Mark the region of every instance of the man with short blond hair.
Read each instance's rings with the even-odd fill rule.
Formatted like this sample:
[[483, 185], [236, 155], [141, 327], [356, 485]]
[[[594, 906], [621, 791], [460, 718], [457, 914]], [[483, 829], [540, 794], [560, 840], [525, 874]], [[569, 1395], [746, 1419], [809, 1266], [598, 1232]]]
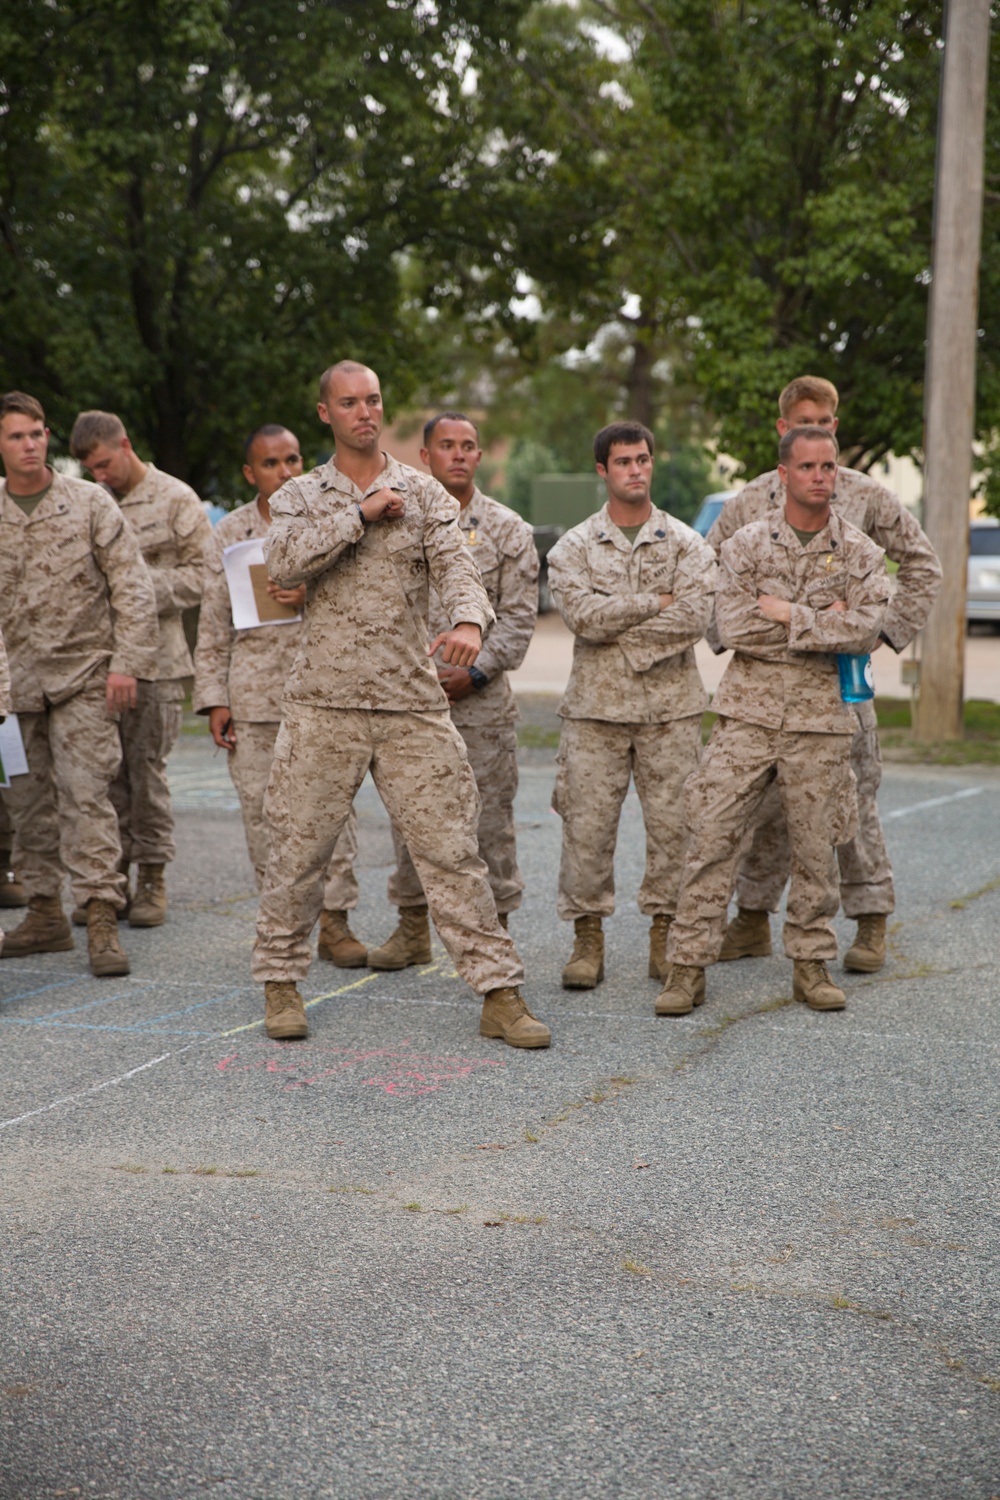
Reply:
[[[272, 837], [263, 804], [281, 718], [281, 697], [300, 644], [301, 624], [285, 620], [237, 631], [223, 563], [225, 549], [241, 542], [266, 538], [271, 522], [270, 499], [287, 481], [303, 474], [303, 462], [298, 439], [284, 425], [269, 423], [258, 427], [245, 442], [243, 477], [257, 489], [254, 499], [225, 516], [215, 527], [205, 554], [203, 591], [196, 648], [193, 703], [196, 713], [207, 715], [214, 743], [227, 752], [227, 766], [239, 797], [249, 853], [259, 890], [262, 884]], [[341, 967], [364, 967], [368, 952], [349, 929], [347, 913], [357, 905], [358, 887], [353, 867], [357, 849], [356, 817], [353, 808], [334, 849], [326, 877], [317, 956]], [[305, 584], [286, 590], [269, 581], [268, 592], [278, 603], [300, 612], [305, 604]]]
[[722, 545], [715, 617], [721, 642], [735, 652], [712, 702], [717, 717], [701, 765], [684, 790], [689, 835], [679, 902], [666, 947], [670, 967], [655, 1012], [665, 1016], [687, 1015], [705, 999], [705, 968], [718, 960], [732, 883], [744, 836], [770, 786], [777, 788], [792, 848], [792, 882], [784, 931], [785, 952], [793, 959], [793, 997], [820, 1011], [843, 1009], [847, 1000], [826, 969], [837, 948], [831, 920], [839, 904], [835, 850], [856, 827], [856, 806], [850, 756], [857, 718], [840, 694], [837, 654], [865, 654], [883, 627], [889, 590], [882, 551], [830, 507], [837, 480], [837, 441], [827, 429], [805, 425], [781, 436], [778, 473], [785, 497], [783, 508], [743, 527]]
[[[895, 907], [893, 876], [878, 813], [877, 794], [881, 779], [881, 758], [874, 705], [870, 702], [856, 705], [857, 727], [852, 743], [852, 763], [858, 787], [859, 820], [856, 834], [838, 850], [843, 913], [857, 922], [856, 939], [844, 958], [846, 969], [874, 973], [884, 965], [886, 920]], [[940, 565], [926, 534], [897, 496], [864, 473], [838, 465], [831, 503], [835, 512], [870, 537], [898, 567], [888, 611], [874, 650], [884, 643], [899, 654], [925, 624], [942, 578]], [[762, 801], [751, 847], [740, 865], [736, 880], [737, 915], [729, 925], [720, 956], [723, 961], [769, 955], [771, 948], [769, 913], [777, 910], [792, 865], [788, 836], [775, 790]], [[807, 424], [837, 433], [839, 395], [832, 382], [812, 375], [793, 379], [779, 394], [778, 435]], [[724, 506], [707, 538], [718, 554], [723, 542], [747, 523], [780, 512], [786, 496], [779, 471], [770, 471], [751, 481]]]
[[[269, 575], [281, 589], [306, 585], [305, 629], [288, 681], [266, 803], [272, 838], [259, 910], [253, 974], [265, 986], [265, 1029], [273, 1039], [302, 1038], [309, 1032], [298, 984], [310, 965], [308, 936], [320, 910], [324, 869], [367, 771], [411, 851], [435, 924], [458, 972], [483, 998], [479, 1033], [526, 1049], [549, 1046], [550, 1030], [531, 1015], [521, 993], [523, 970], [513, 941], [500, 925], [477, 841], [479, 798], [464, 745], [448, 714], [447, 699], [431, 659], [440, 648], [443, 666], [473, 666], [494, 613], [457, 522], [458, 504], [436, 480], [396, 461], [378, 446], [384, 412], [378, 378], [369, 368], [347, 361], [324, 372], [318, 411], [335, 438], [335, 457], [301, 478], [292, 478], [271, 499], [272, 523], [265, 546]], [[428, 645], [427, 612], [432, 585], [448, 626]]]
[[[180, 733], [185, 683], [194, 669], [183, 626], [183, 611], [198, 604], [201, 596], [201, 565], [212, 528], [200, 499], [189, 486], [139, 459], [118, 416], [96, 409], [79, 414], [70, 437], [70, 452], [114, 495], [135, 535], [153, 580], [158, 614], [157, 662], [152, 680], [140, 683], [136, 704], [121, 715], [122, 763], [110, 793], [119, 818], [126, 883], [130, 864], [137, 864], [136, 888], [128, 898], [128, 922], [135, 927], [159, 926], [166, 918], [167, 904], [164, 868], [175, 857], [174, 824], [165, 762]], [[77, 910], [73, 920], [82, 920], [83, 913]]]
[[153, 585], [134, 536], [117, 505], [102, 487], [55, 472], [47, 463], [49, 437], [41, 404], [21, 392], [0, 397], [0, 451], [7, 478], [0, 488], [0, 620], [10, 659], [13, 709], [19, 716], [29, 773], [12, 778], [4, 796], [15, 827], [21, 873], [30, 901], [25, 921], [5, 938], [4, 959], [71, 949], [75, 944], [60, 901], [64, 866], [70, 873], [74, 901], [86, 912], [91, 971], [97, 975], [127, 975], [130, 966], [117, 934], [116, 914], [125, 901], [118, 822], [108, 792], [122, 758], [116, 716], [135, 708], [139, 681], [155, 675], [156, 607]]

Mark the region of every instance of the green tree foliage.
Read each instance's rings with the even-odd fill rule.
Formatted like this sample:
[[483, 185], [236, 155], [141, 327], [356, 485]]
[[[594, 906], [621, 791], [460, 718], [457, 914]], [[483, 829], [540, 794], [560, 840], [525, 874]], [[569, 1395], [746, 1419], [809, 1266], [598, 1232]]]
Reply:
[[227, 487], [237, 473], [240, 436], [263, 420], [284, 420], [300, 429], [315, 399], [315, 376], [333, 358], [359, 355], [378, 367], [392, 399], [403, 400], [438, 358], [418, 304], [407, 285], [406, 256], [417, 252], [444, 268], [461, 248], [466, 224], [453, 184], [477, 171], [481, 148], [465, 78], [470, 66], [499, 68], [523, 6], [508, 0], [328, 4], [321, 0], [23, 0], [6, 11], [0, 39], [0, 383], [37, 393], [63, 437], [80, 407], [100, 405], [120, 412], [141, 451], [201, 488]]
[[[665, 404], [687, 390], [693, 423], [701, 406], [724, 448], [741, 458], [751, 472], [773, 463], [775, 396], [787, 379], [807, 371], [826, 374], [840, 386], [844, 405], [842, 432], [853, 458], [868, 465], [889, 450], [919, 449], [941, 32], [940, 0], [592, 0], [579, 6], [536, 5], [523, 24], [517, 56], [523, 86], [495, 100], [505, 122], [504, 184], [519, 179], [522, 190], [506, 199], [513, 239], [542, 304], [542, 320], [504, 335], [528, 359], [542, 365], [547, 320], [572, 322], [578, 349], [590, 346], [603, 327], [625, 330], [631, 353], [617, 371], [618, 396], [626, 410], [652, 424]], [[991, 194], [984, 231], [978, 432], [985, 439], [1000, 425], [999, 195]], [[993, 183], [1000, 172], [997, 89], [993, 90], [987, 171]], [[621, 47], [621, 62], [608, 57], [608, 35]]]

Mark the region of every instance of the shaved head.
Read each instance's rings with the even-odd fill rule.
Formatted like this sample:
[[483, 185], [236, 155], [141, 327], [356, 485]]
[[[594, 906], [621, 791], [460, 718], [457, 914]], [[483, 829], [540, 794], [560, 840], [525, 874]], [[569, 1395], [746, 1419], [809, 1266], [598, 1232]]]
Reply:
[[357, 375], [366, 374], [372, 376], [377, 385], [377, 378], [372, 370], [368, 366], [356, 361], [345, 359], [330, 366], [322, 373], [319, 383], [320, 402], [326, 402], [331, 381], [341, 375]]

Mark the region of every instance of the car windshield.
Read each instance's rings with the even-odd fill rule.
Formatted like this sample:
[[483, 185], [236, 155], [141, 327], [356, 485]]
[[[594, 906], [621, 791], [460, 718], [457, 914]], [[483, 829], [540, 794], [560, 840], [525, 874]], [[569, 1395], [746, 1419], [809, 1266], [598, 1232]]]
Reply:
[[970, 541], [969, 552], [972, 557], [1000, 556], [1000, 527], [978, 526], [970, 528]]

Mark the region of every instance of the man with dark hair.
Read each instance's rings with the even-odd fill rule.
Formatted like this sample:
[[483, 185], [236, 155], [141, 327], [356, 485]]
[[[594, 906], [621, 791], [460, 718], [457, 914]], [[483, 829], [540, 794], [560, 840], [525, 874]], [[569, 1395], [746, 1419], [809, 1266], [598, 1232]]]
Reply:
[[47, 463], [48, 438], [43, 409], [34, 398], [13, 391], [0, 399], [0, 451], [7, 479], [0, 489], [0, 620], [12, 668], [12, 710], [19, 715], [29, 773], [14, 777], [4, 795], [16, 832], [22, 878], [30, 899], [26, 919], [5, 939], [4, 959], [73, 948], [73, 936], [60, 902], [64, 867], [69, 870], [75, 903], [85, 910], [91, 971], [97, 975], [127, 975], [130, 967], [117, 935], [116, 914], [125, 902], [118, 823], [108, 792], [122, 758], [116, 717], [136, 706], [138, 680], [155, 676], [156, 606], [153, 585], [134, 535], [114, 501], [102, 487], [56, 473]]
[[598, 431], [593, 440], [593, 451], [598, 473], [607, 468], [612, 447], [617, 444], [634, 445], [645, 443], [651, 462], [655, 457], [655, 441], [653, 433], [643, 424], [636, 421], [620, 421], [607, 425]]
[[[271, 838], [263, 803], [281, 717], [281, 698], [300, 644], [301, 624], [285, 621], [236, 630], [223, 563], [225, 549], [240, 542], [266, 537], [271, 523], [270, 498], [289, 480], [303, 474], [303, 462], [297, 437], [279, 424], [268, 423], [255, 430], [246, 441], [243, 475], [256, 489], [255, 499], [226, 515], [214, 529], [205, 554], [202, 600], [195, 657], [194, 709], [208, 716], [213, 741], [227, 752], [228, 769], [239, 796], [247, 844], [259, 890], [262, 885]], [[364, 967], [368, 953], [348, 927], [347, 911], [357, 906], [358, 888], [353, 866], [357, 850], [356, 819], [353, 808], [328, 865], [320, 922], [318, 956], [340, 967]], [[269, 580], [268, 593], [281, 604], [301, 612], [307, 595], [304, 583], [286, 590]]]
[[684, 840], [681, 789], [698, 762], [701, 715], [708, 702], [694, 659], [694, 647], [710, 620], [716, 569], [712, 551], [695, 531], [651, 504], [653, 462], [653, 436], [639, 423], [616, 423], [602, 429], [593, 441], [597, 473], [606, 482], [607, 502], [600, 512], [565, 534], [548, 554], [550, 585], [555, 603], [575, 636], [572, 674], [559, 712], [563, 720], [553, 806], [564, 822], [558, 901], [559, 917], [574, 922], [575, 944], [561, 981], [566, 988], [592, 989], [604, 974], [603, 918], [614, 913], [614, 853], [622, 804], [633, 776], [643, 812], [646, 835], [646, 869], [638, 900], [641, 912], [650, 917], [648, 974], [662, 980], [665, 972], [665, 943], [676, 902]]
[[[253, 973], [265, 985], [265, 1026], [273, 1038], [305, 1037], [309, 1029], [296, 981], [306, 976], [310, 955], [307, 939], [320, 909], [323, 872], [367, 771], [406, 841], [433, 918], [459, 974], [484, 998], [479, 1032], [518, 1047], [548, 1047], [550, 1030], [531, 1015], [521, 995], [522, 967], [515, 947], [498, 920], [486, 869], [477, 848], [479, 797], [463, 743], [450, 720], [447, 698], [430, 660], [439, 650], [444, 667], [472, 667], [494, 613], [458, 524], [458, 504], [434, 479], [397, 462], [378, 447], [384, 412], [378, 378], [368, 368], [346, 361], [325, 372], [319, 415], [334, 433], [336, 457], [304, 477], [291, 479], [271, 499], [272, 524], [265, 547], [270, 575], [284, 589], [306, 584], [305, 629], [286, 688], [266, 806], [273, 833], [258, 916]], [[447, 627], [427, 646], [429, 588], [434, 587]]]
[[[858, 830], [838, 851], [843, 911], [857, 922], [857, 938], [843, 959], [847, 969], [874, 973], [885, 963], [885, 923], [895, 904], [892, 870], [879, 819], [877, 793], [881, 778], [881, 758], [874, 707], [871, 702], [855, 705], [857, 725], [852, 744], [852, 765], [858, 785]], [[929, 540], [896, 495], [865, 474], [839, 465], [831, 503], [836, 513], [871, 538], [898, 567], [888, 612], [875, 651], [883, 644], [900, 653], [925, 624], [941, 581], [941, 568]], [[720, 955], [722, 961], [766, 955], [771, 951], [769, 912], [776, 911], [791, 870], [791, 850], [775, 787], [762, 801], [751, 848], [740, 865], [736, 880], [738, 914], [729, 925]], [[838, 391], [831, 381], [804, 375], [790, 382], [780, 393], [777, 429], [782, 438], [795, 428], [810, 424], [835, 435], [838, 425]], [[749, 522], [780, 512], [786, 496], [778, 470], [756, 477], [727, 502], [707, 537], [717, 554], [723, 542]]]
[[[163, 868], [175, 857], [174, 822], [165, 762], [180, 732], [185, 686], [194, 669], [183, 626], [183, 611], [200, 601], [202, 556], [212, 528], [200, 499], [188, 485], [138, 458], [120, 419], [113, 412], [89, 411], [79, 414], [70, 437], [70, 452], [114, 495], [137, 539], [153, 581], [158, 615], [157, 663], [151, 681], [140, 682], [135, 705], [121, 714], [122, 765], [110, 791], [120, 825], [123, 871], [127, 883], [130, 864], [138, 865], [134, 894], [126, 893], [128, 920], [134, 928], [162, 925], [168, 908]], [[75, 922], [86, 920], [80, 907], [72, 914]]]
[[820, 1011], [843, 1009], [846, 996], [832, 981], [825, 965], [837, 952], [831, 919], [839, 904], [835, 850], [856, 828], [856, 798], [849, 753], [857, 719], [840, 692], [836, 654], [866, 654], [884, 624], [889, 588], [882, 551], [830, 507], [837, 480], [837, 443], [829, 429], [808, 426], [789, 430], [781, 438], [778, 473], [785, 497], [782, 509], [744, 527], [722, 545], [715, 617], [720, 640], [735, 652], [712, 703], [718, 716], [701, 765], [684, 790], [689, 836], [680, 900], [668, 940], [669, 973], [655, 1008], [658, 1015], [686, 1015], [705, 998], [704, 968], [718, 959], [734, 872], [745, 833], [770, 785], [777, 785], [792, 848], [792, 883], [784, 932], [785, 951], [793, 960], [793, 997]]
[[[538, 603], [538, 559], [531, 527], [515, 512], [483, 494], [474, 481], [482, 456], [477, 425], [462, 413], [446, 411], [425, 424], [421, 460], [460, 506], [458, 525], [481, 576], [497, 620], [473, 666], [436, 665], [449, 704], [454, 725], [462, 736], [481, 798], [478, 837], [479, 854], [486, 864], [498, 915], [506, 928], [508, 913], [520, 906], [524, 883], [517, 862], [514, 803], [518, 783], [516, 730], [517, 708], [506, 674], [521, 665], [533, 634]], [[393, 825], [396, 865], [389, 881], [389, 899], [399, 910], [399, 923], [387, 942], [367, 955], [370, 966], [388, 970], [431, 961], [427, 898], [404, 840]], [[437, 593], [432, 590], [429, 615], [430, 636], [438, 637], [447, 625]]]

